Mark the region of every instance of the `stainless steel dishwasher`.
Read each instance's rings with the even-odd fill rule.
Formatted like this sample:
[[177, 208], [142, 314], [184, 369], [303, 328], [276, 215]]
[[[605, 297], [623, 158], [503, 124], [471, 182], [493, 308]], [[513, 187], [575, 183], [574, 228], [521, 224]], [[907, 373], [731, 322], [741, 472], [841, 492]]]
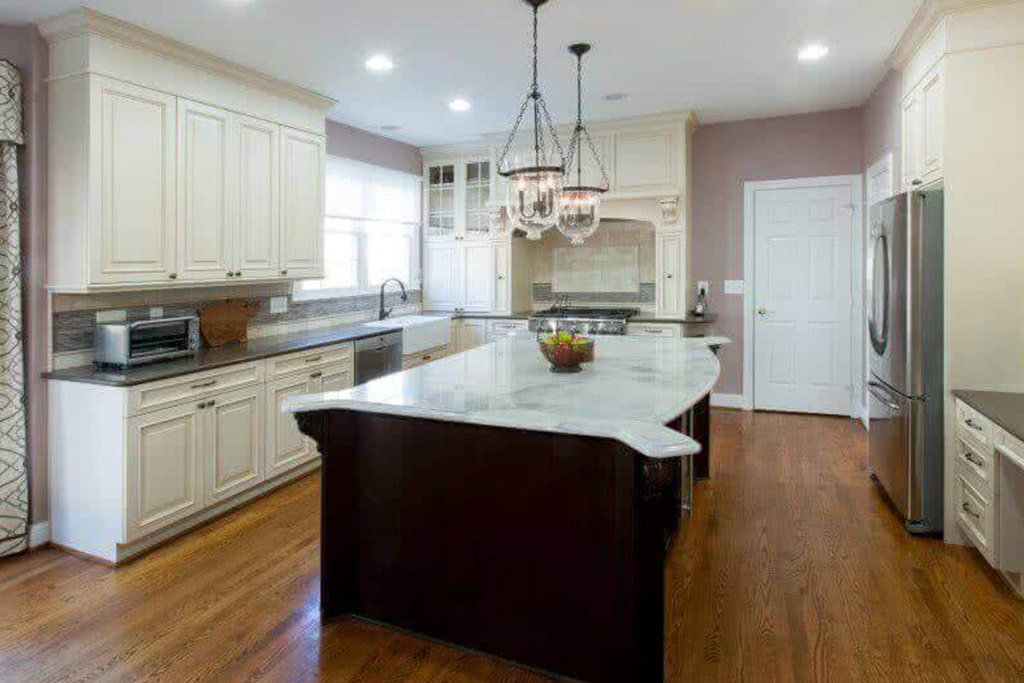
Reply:
[[355, 341], [355, 383], [359, 385], [402, 369], [402, 334], [399, 330]]

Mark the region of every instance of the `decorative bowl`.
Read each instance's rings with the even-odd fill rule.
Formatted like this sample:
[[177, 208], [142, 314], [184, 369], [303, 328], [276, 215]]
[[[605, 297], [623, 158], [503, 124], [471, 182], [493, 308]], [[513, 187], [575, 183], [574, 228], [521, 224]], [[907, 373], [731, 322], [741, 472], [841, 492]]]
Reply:
[[595, 344], [593, 339], [572, 333], [564, 332], [557, 332], [537, 337], [541, 353], [550, 364], [550, 371], [557, 373], [576, 373], [582, 370], [581, 364], [593, 361]]

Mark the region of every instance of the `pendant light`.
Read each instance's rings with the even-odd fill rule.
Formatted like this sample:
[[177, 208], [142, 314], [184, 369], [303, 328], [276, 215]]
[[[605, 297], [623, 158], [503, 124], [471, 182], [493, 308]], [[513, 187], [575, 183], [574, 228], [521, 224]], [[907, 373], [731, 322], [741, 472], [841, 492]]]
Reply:
[[[582, 57], [590, 51], [591, 45], [584, 43], [569, 45], [569, 52], [577, 58], [577, 120], [573, 135], [569, 144], [569, 155], [566, 172], [570, 177], [575, 163], [576, 183], [562, 188], [559, 193], [559, 211], [558, 230], [575, 246], [582, 245], [586, 239], [596, 231], [600, 222], [600, 208], [601, 196], [608, 191], [609, 183], [606, 171], [583, 122], [582, 109]], [[602, 174], [603, 187], [587, 186], [583, 184], [582, 173], [584, 142]]]
[[[524, 231], [528, 239], [539, 240], [544, 232], [558, 225], [559, 192], [564, 174], [564, 154], [538, 83], [538, 10], [549, 0], [523, 0], [532, 8], [533, 18], [532, 85], [523, 102], [512, 130], [498, 160], [498, 173], [508, 179], [508, 215], [513, 227]], [[506, 160], [513, 147], [517, 133], [528, 108], [532, 109], [533, 125], [532, 153], [517, 157], [510, 168]]]

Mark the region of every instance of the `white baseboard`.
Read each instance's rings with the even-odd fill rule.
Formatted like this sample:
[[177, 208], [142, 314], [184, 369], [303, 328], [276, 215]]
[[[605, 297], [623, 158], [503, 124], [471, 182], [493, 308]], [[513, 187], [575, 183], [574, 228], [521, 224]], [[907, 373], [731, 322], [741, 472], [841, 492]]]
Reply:
[[735, 394], [713, 393], [711, 397], [711, 406], [716, 407], [745, 410], [750, 410], [745, 398], [742, 394]]
[[867, 406], [862, 405], [857, 407], [858, 413], [857, 417], [865, 429], [866, 430], [870, 430], [869, 423], [869, 415]]
[[37, 548], [50, 542], [50, 526], [49, 522], [42, 522], [29, 525], [29, 548]]

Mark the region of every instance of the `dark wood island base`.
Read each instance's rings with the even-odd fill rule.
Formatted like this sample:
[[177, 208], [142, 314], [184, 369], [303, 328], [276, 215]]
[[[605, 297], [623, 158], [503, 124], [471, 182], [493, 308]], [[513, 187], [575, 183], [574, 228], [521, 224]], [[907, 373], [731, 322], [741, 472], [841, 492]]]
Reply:
[[662, 683], [664, 664], [664, 571], [667, 541], [678, 525], [681, 497], [688, 495], [690, 457], [651, 459], [612, 439], [501, 428], [337, 409], [298, 413], [299, 427], [319, 444], [322, 457], [321, 612], [324, 620], [347, 616], [366, 618], [565, 677], [594, 682]]

